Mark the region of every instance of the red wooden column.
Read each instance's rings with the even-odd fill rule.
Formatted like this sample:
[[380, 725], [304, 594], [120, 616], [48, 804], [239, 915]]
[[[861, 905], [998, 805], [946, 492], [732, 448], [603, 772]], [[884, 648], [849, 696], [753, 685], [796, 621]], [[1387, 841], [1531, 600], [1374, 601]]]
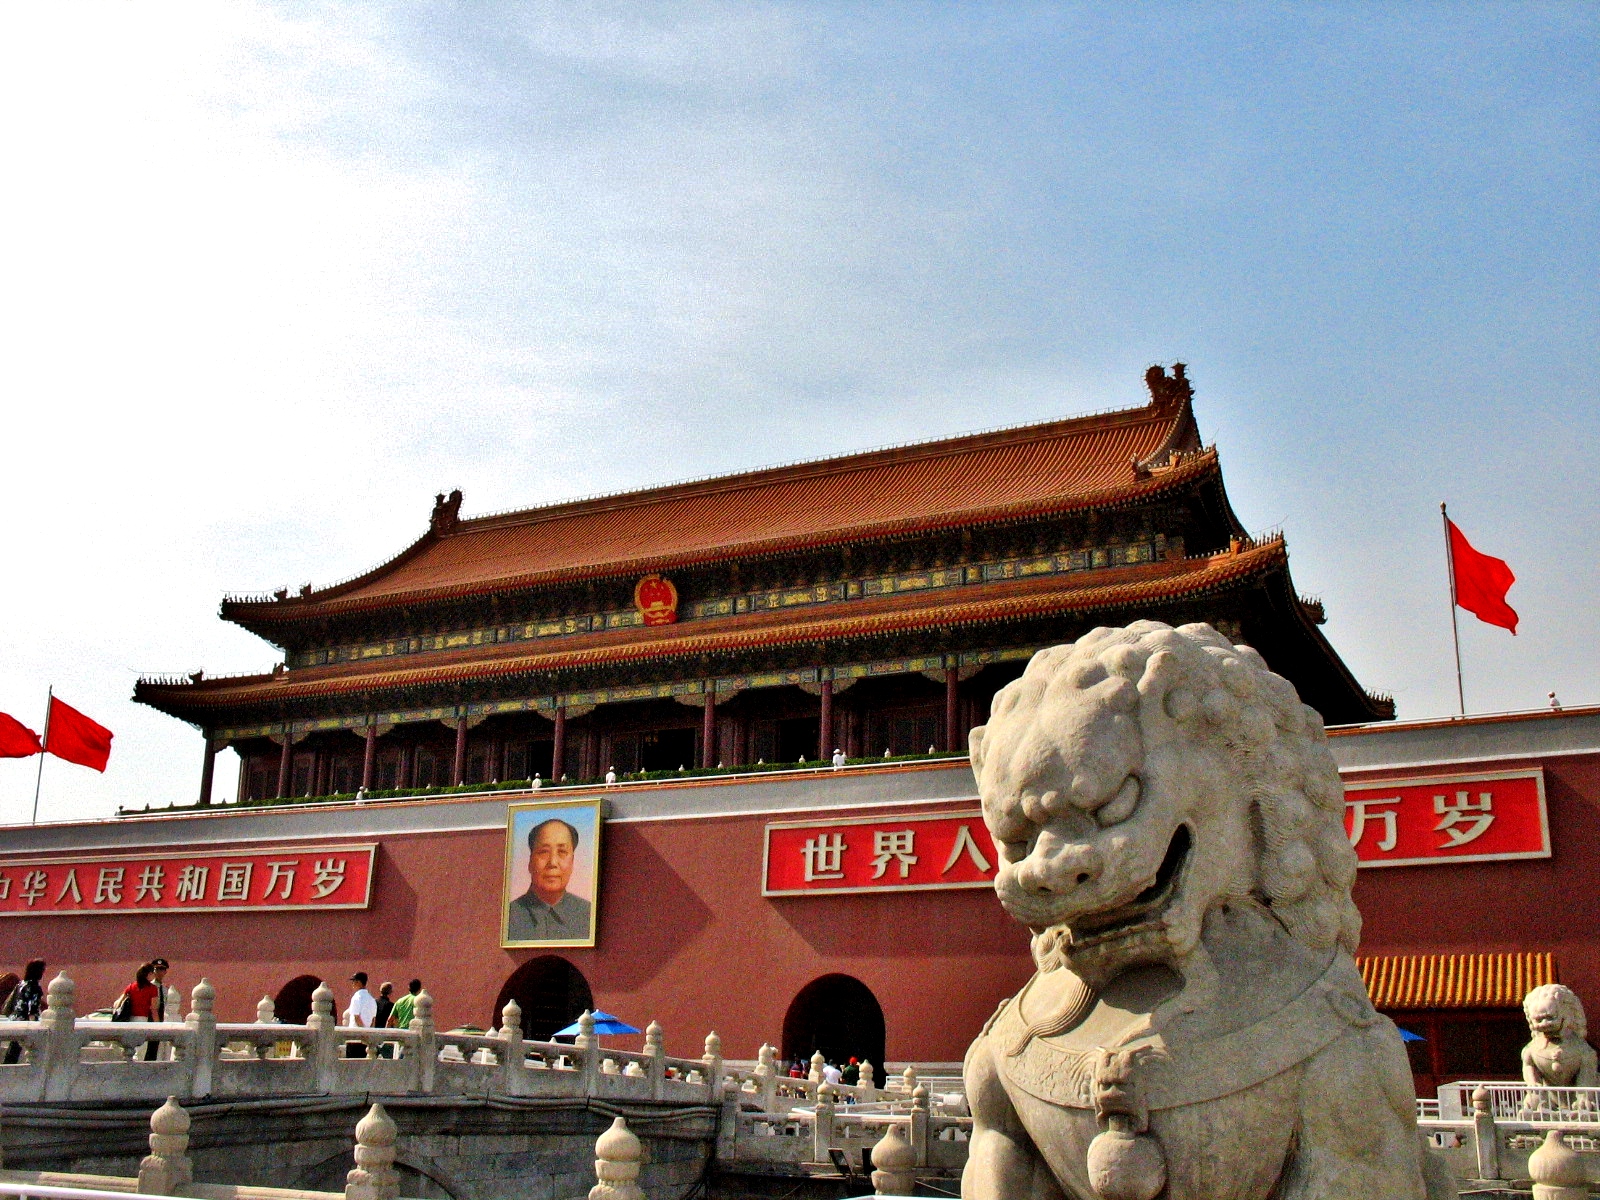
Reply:
[[558, 706], [555, 710], [552, 755], [552, 782], [559, 783], [563, 775], [566, 735], [566, 710], [564, 706]]
[[207, 806], [211, 804], [213, 787], [215, 758], [218, 750], [218, 745], [211, 735], [206, 735], [199, 800], [200, 806]]
[[833, 740], [833, 680], [824, 678], [820, 684], [819, 753], [819, 760], [824, 763], [829, 763], [834, 749]]
[[397, 775], [399, 788], [408, 789], [413, 786], [415, 769], [415, 746], [403, 745], [400, 748], [400, 756]]
[[951, 752], [961, 749], [959, 724], [958, 669], [949, 666], [946, 670], [945, 692], [946, 749]]
[[290, 783], [290, 778], [293, 740], [292, 729], [292, 723], [285, 723], [284, 738], [280, 759], [277, 793], [277, 798], [283, 798], [287, 796]]
[[713, 768], [717, 761], [716, 728], [716, 703], [714, 685], [713, 681], [707, 681], [703, 712], [702, 747], [702, 768]]
[[376, 726], [369, 723], [365, 730], [363, 764], [360, 787], [365, 790], [371, 788], [375, 764], [376, 742]]
[[467, 717], [464, 705], [458, 711], [453, 769], [451, 778], [456, 786], [465, 783], [467, 735]]

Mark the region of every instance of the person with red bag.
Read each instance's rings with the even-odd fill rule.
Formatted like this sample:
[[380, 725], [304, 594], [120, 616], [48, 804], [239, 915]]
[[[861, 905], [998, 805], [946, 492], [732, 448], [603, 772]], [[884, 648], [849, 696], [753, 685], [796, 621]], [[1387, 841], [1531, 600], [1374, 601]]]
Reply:
[[[161, 989], [151, 978], [155, 969], [153, 964], [146, 962], [138, 968], [134, 982], [124, 989], [113, 1008], [111, 1019], [116, 1022], [133, 1021], [149, 1023], [155, 1020]], [[136, 1046], [134, 1053], [139, 1053]]]

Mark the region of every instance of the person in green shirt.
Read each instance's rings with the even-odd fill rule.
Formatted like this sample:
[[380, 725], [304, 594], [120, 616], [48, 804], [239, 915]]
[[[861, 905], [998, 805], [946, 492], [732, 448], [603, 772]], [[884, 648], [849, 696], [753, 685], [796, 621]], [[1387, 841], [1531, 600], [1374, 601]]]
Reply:
[[408, 992], [395, 1003], [386, 1023], [386, 1027], [405, 1029], [410, 1027], [414, 1014], [416, 999], [422, 988], [420, 979], [412, 979], [408, 986]]

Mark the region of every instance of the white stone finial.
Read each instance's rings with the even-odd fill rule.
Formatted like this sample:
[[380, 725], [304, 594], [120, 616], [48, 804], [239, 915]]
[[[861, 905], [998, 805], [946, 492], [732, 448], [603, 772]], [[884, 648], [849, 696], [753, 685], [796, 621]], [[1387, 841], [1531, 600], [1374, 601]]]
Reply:
[[396, 1200], [399, 1193], [399, 1177], [393, 1166], [396, 1155], [397, 1128], [380, 1103], [374, 1103], [355, 1128], [355, 1168], [348, 1173], [345, 1194], [346, 1200]]
[[52, 979], [47, 989], [46, 1004], [44, 1019], [52, 1023], [73, 1021], [74, 1016], [76, 985], [63, 971]]
[[432, 1022], [434, 1001], [429, 992], [423, 990], [418, 993], [414, 1005], [413, 1027], [419, 1021], [429, 1024]]
[[815, 1083], [823, 1083], [823, 1071], [826, 1061], [821, 1051], [817, 1050], [812, 1055], [810, 1061], [809, 1081]]
[[761, 1066], [771, 1070], [775, 1070], [776, 1064], [776, 1048], [769, 1044], [763, 1043], [758, 1052], [758, 1061]]
[[504, 1006], [501, 1013], [501, 1033], [502, 1037], [508, 1036], [511, 1030], [515, 1030], [519, 1037], [522, 1033], [522, 1009], [513, 997]]
[[653, 1019], [648, 1025], [645, 1034], [644, 1053], [659, 1056], [664, 1054], [663, 1041], [663, 1030], [661, 1025]]
[[586, 1009], [579, 1017], [578, 1022], [580, 1031], [575, 1041], [575, 1046], [580, 1049], [592, 1048], [595, 1044], [595, 1020], [592, 1012]]
[[203, 977], [192, 990], [191, 997], [191, 1016], [203, 1014], [209, 1016], [214, 1013], [215, 989], [207, 977]]
[[704, 1059], [722, 1058], [722, 1041], [720, 1037], [715, 1031], [710, 1031], [704, 1041]]
[[918, 1077], [914, 1066], [909, 1064], [902, 1070], [902, 1089], [908, 1095], [913, 1094], [918, 1084]]
[[334, 1015], [334, 994], [326, 981], [320, 981], [312, 996], [313, 1016], [326, 1018], [331, 1022]]
[[644, 1194], [637, 1184], [643, 1150], [640, 1140], [628, 1127], [624, 1118], [618, 1115], [607, 1130], [597, 1139], [595, 1169], [598, 1182], [589, 1192], [589, 1200], [644, 1200]]
[[871, 1177], [875, 1192], [880, 1195], [909, 1196], [913, 1194], [915, 1181], [915, 1151], [906, 1137], [900, 1123], [890, 1125], [884, 1136], [873, 1148], [871, 1157], [874, 1168]]
[[258, 1002], [256, 1009], [256, 1024], [271, 1024], [276, 1022], [275, 1005], [272, 997], [264, 995]]
[[178, 1103], [175, 1097], [169, 1096], [164, 1104], [151, 1115], [149, 1140], [150, 1152], [141, 1162], [138, 1174], [137, 1191], [150, 1195], [172, 1195], [179, 1188], [193, 1180], [192, 1162], [187, 1155], [191, 1117]]
[[872, 1064], [864, 1061], [860, 1064], [859, 1079], [859, 1086], [870, 1089], [874, 1087], [875, 1074]]
[[1587, 1174], [1582, 1159], [1563, 1140], [1563, 1130], [1552, 1129], [1547, 1132], [1544, 1142], [1530, 1155], [1528, 1162], [1529, 1175], [1533, 1182], [1533, 1195], [1536, 1200], [1588, 1200]]

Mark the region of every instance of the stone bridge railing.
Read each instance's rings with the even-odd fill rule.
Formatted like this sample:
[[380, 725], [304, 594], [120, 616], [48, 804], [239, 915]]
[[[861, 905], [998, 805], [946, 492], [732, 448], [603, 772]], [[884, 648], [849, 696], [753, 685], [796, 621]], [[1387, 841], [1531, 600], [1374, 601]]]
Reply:
[[872, 1065], [862, 1065], [860, 1085], [832, 1085], [821, 1080], [822, 1056], [814, 1056], [811, 1076], [802, 1080], [778, 1073], [774, 1048], [763, 1045], [757, 1065], [752, 1070], [725, 1070], [725, 1104], [719, 1132], [718, 1160], [742, 1168], [831, 1163], [848, 1173], [867, 1174], [874, 1150], [883, 1142], [904, 1170], [933, 1174], [957, 1174], [965, 1161], [972, 1127], [963, 1096], [934, 1097], [908, 1066], [893, 1086], [877, 1088]]
[[[322, 984], [313, 995], [313, 1011], [305, 1026], [275, 1023], [270, 1000], [260, 1002], [256, 1023], [218, 1023], [213, 1014], [215, 991], [205, 979], [193, 989], [191, 1013], [181, 1022], [119, 1023], [76, 1019], [74, 982], [61, 974], [49, 984], [46, 1010], [39, 1021], [0, 1023], [0, 1043], [22, 1046], [21, 1062], [0, 1066], [0, 1103], [48, 1102], [197, 1100], [212, 1096], [382, 1095], [501, 1096], [653, 1101], [700, 1106], [721, 1104], [723, 1069], [717, 1035], [707, 1037], [705, 1058], [679, 1059], [663, 1053], [661, 1027], [651, 1023], [642, 1053], [600, 1047], [586, 1013], [584, 1032], [571, 1044], [531, 1041], [522, 1037], [520, 1008], [513, 1002], [504, 1007], [501, 1029], [483, 1035], [440, 1033], [434, 1027], [431, 996], [419, 993], [409, 1029], [368, 1029], [335, 1025], [332, 991]], [[143, 1049], [153, 1042], [162, 1047], [154, 1061], [145, 1061]], [[366, 1057], [345, 1057], [351, 1042], [365, 1046]]]

